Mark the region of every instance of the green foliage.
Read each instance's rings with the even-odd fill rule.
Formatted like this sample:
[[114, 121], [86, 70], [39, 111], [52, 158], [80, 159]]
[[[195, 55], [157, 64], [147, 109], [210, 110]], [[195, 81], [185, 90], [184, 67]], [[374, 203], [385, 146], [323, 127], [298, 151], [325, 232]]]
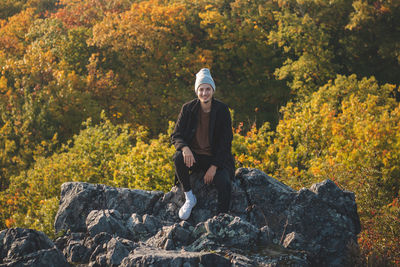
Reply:
[[19, 226], [38, 229], [44, 229], [46, 233], [52, 234], [52, 223], [54, 220], [54, 216], [58, 208], [57, 201], [61, 184], [68, 181], [82, 181], [94, 183], [107, 183], [111, 179], [113, 172], [108, 166], [108, 162], [114, 160], [116, 154], [121, 153], [125, 153], [131, 144], [132, 137], [128, 130], [128, 126], [113, 126], [110, 121], [103, 117], [103, 123], [94, 127], [90, 119], [84, 124], [85, 129], [70, 142], [66, 145], [63, 145], [59, 152], [49, 157], [38, 157], [34, 165], [30, 170], [22, 172], [19, 176], [12, 177], [10, 185], [8, 189], [0, 193], [1, 197], [2, 207], [6, 207], [5, 203], [10, 199], [14, 199], [14, 207], [11, 214], [2, 209], [2, 223], [8, 220]]
[[174, 124], [170, 122], [169, 127], [168, 134], [160, 134], [158, 138], [146, 141], [146, 136], [147, 132], [143, 132], [141, 136], [136, 140], [136, 144], [127, 154], [117, 155], [113, 168], [115, 170], [113, 184], [120, 187], [139, 188], [146, 190], [160, 190], [166, 192], [170, 190], [174, 181], [174, 168], [172, 160], [172, 156], [176, 149], [170, 144], [170, 135], [174, 129]]
[[[195, 96], [193, 88], [196, 71], [203, 67], [210, 67], [217, 85], [216, 95], [236, 111], [235, 123], [243, 122], [235, 130], [233, 148], [238, 166], [257, 167], [298, 188], [329, 177], [345, 188], [356, 192], [364, 229], [359, 240], [366, 254], [385, 254], [393, 261], [400, 261], [394, 254], [398, 251], [399, 177], [399, 123], [398, 90], [389, 83], [398, 85], [400, 74], [400, 25], [400, 1], [339, 0], [323, 1], [318, 0], [224, 1], [102, 0], [3, 0], [0, 6], [0, 228], [16, 225], [42, 229], [49, 233], [57, 205], [59, 185], [66, 181], [85, 181], [149, 189], [168, 190], [173, 178], [173, 170], [170, 159], [173, 150], [164, 131], [169, 120], [175, 120], [180, 106]], [[90, 117], [94, 121], [84, 124], [85, 129], [78, 135], [81, 125]], [[126, 123], [137, 131], [130, 132]], [[102, 109], [105, 113], [102, 120], [99, 115]]]
[[5, 0], [0, 2], [0, 19], [6, 19], [17, 13], [18, 13], [22, 10], [24, 3], [25, 5], [26, 0], [17, 1], [15, 0]]
[[[277, 48], [267, 44], [268, 32], [273, 28], [273, 11], [275, 7], [271, 1], [235, 1], [227, 4], [227, 1], [215, 1], [211, 4], [205, 2], [200, 5], [200, 27], [207, 33], [204, 37], [204, 63], [211, 66], [216, 80], [218, 94], [235, 109], [237, 120], [246, 122], [255, 116], [263, 122], [267, 120], [275, 127], [277, 120], [277, 110], [288, 98], [289, 90], [283, 83], [274, 79], [274, 70], [282, 64], [282, 59]], [[250, 123], [244, 127], [247, 129], [251, 127]]]
[[[400, 207], [399, 203], [400, 183], [399, 175], [400, 157], [400, 106], [394, 97], [395, 86], [388, 84], [380, 86], [374, 78], [358, 80], [355, 75], [347, 77], [341, 76], [319, 88], [308, 101], [290, 103], [282, 109], [283, 117], [274, 133], [253, 134], [253, 130], [239, 142], [235, 141], [235, 151], [241, 153], [236, 155], [239, 162], [244, 162], [246, 166], [257, 167], [278, 178], [287, 184], [299, 189], [328, 178], [338, 184], [341, 188], [355, 192], [363, 230], [359, 241], [366, 255], [371, 255], [373, 251], [386, 256], [393, 262], [398, 261], [399, 239], [400, 230], [399, 217]], [[262, 145], [271, 134], [274, 140], [268, 148], [252, 144]], [[262, 149], [261, 159], [254, 157], [253, 163], [246, 160]], [[243, 149], [240, 145], [248, 147]]]
[[352, 3], [352, 11], [349, 17], [349, 22], [346, 26], [346, 30], [351, 31], [347, 38], [343, 40], [342, 46], [346, 52], [343, 59], [349, 67], [350, 72], [357, 73], [361, 76], [368, 76], [373, 75], [381, 82], [398, 83], [400, 73], [398, 67], [400, 63], [400, 36], [392, 33], [399, 30], [400, 20], [400, 1], [370, 1], [354, 0]]
[[277, 25], [269, 34], [269, 43], [279, 45], [286, 56], [286, 60], [281, 68], [276, 70], [277, 79], [287, 79], [293, 92], [302, 99], [308, 97], [320, 87], [338, 74], [350, 75], [354, 73], [361, 77], [375, 76], [382, 83], [398, 83], [399, 71], [399, 36], [391, 33], [398, 30], [400, 23], [399, 19], [400, 5], [397, 1], [369, 1], [359, 0], [349, 1], [345, 0], [327, 1], [311, 0], [307, 1], [293, 0], [279, 0], [280, 9], [273, 13]]
[[68, 31], [65, 42], [61, 46], [61, 52], [62, 58], [67, 64], [70, 67], [71, 71], [74, 71], [79, 74], [83, 74], [87, 73], [86, 67], [89, 63], [89, 59], [95, 51], [93, 48], [88, 46], [86, 42], [91, 35], [91, 30], [83, 27], [77, 27]]
[[[169, 140], [169, 135], [161, 134], [158, 139], [149, 139], [145, 128], [140, 128], [132, 133], [128, 124], [114, 126], [103, 114], [101, 122], [95, 126], [89, 118], [83, 125], [84, 129], [56, 153], [49, 157], [39, 157], [32, 168], [11, 179], [11, 184], [7, 190], [0, 192], [1, 213], [0, 222], [4, 226], [10, 227], [15, 226], [37, 229], [43, 231], [50, 236], [54, 235], [53, 226], [54, 218], [58, 208], [60, 190], [62, 183], [70, 181], [78, 181], [142, 189], [168, 191], [172, 185], [174, 172], [172, 162], [173, 147]], [[174, 124], [170, 123], [169, 133], [173, 128]]]
[[329, 36], [326, 32], [326, 26], [313, 18], [308, 14], [294, 14], [287, 10], [274, 13], [278, 26], [276, 31], [270, 31], [269, 40], [271, 44], [275, 43], [282, 47], [285, 53], [290, 55], [283, 64], [281, 68], [277, 69], [275, 73], [278, 79], [291, 79], [290, 87], [295, 94], [303, 98], [309, 95], [334, 75], [335, 67], [333, 63], [333, 54], [331, 46], [330, 48]]
[[[93, 101], [90, 92], [83, 91], [86, 86], [86, 81], [73, 70], [69, 70], [65, 66], [64, 56], [71, 56], [62, 45], [69, 41], [68, 32], [58, 20], [52, 19], [38, 19], [31, 23], [32, 10], [28, 10], [17, 17], [12, 17], [5, 28], [6, 32], [15, 36], [23, 35], [18, 29], [29, 27], [29, 31], [22, 40], [20, 49], [25, 49], [25, 53], [22, 58], [18, 56], [9, 58], [2, 61], [2, 71], [0, 75], [0, 89], [2, 93], [0, 100], [0, 109], [1, 113], [0, 124], [2, 128], [2, 132], [0, 144], [2, 149], [2, 168], [0, 188], [4, 190], [7, 186], [12, 175], [17, 175], [21, 171], [28, 169], [34, 161], [34, 157], [51, 155], [60, 144], [71, 138], [73, 134], [77, 132], [83, 120], [90, 115], [96, 119], [100, 111], [98, 104]], [[21, 24], [17, 19], [22, 20]]]

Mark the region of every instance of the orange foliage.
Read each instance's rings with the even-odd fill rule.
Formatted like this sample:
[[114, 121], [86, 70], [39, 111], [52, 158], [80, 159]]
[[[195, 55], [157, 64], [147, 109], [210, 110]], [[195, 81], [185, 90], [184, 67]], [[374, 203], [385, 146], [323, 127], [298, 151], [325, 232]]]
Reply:
[[59, 0], [59, 9], [51, 16], [59, 19], [69, 28], [81, 26], [91, 27], [98, 22], [100, 22], [107, 13], [116, 13], [125, 10], [129, 7], [129, 1], [119, 0], [104, 1], [100, 0]]
[[0, 50], [3, 50], [9, 54], [9, 55], [20, 56], [25, 52], [26, 46], [25, 39], [25, 35], [29, 28], [37, 17], [34, 13], [34, 9], [29, 8], [11, 17], [6, 21], [0, 21]]

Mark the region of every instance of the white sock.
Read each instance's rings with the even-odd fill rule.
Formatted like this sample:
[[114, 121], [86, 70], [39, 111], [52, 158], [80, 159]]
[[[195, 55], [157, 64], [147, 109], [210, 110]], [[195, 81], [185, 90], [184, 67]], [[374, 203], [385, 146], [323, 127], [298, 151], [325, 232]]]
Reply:
[[184, 192], [186, 200], [187, 201], [193, 202], [195, 201], [195, 197], [191, 189], [190, 191], [186, 192]]

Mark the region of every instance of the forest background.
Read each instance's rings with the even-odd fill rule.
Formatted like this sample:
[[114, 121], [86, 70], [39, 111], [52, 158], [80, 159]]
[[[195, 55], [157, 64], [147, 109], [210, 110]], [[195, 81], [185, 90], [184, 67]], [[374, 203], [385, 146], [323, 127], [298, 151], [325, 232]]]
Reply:
[[58, 207], [61, 183], [69, 181], [81, 181], [106, 184], [114, 186], [168, 191], [172, 185], [174, 173], [171, 157], [173, 153], [169, 138], [181, 105], [195, 97], [194, 90], [195, 73], [202, 67], [210, 67], [217, 86], [216, 96], [232, 108], [234, 136], [233, 147], [237, 167], [256, 167], [296, 189], [330, 178], [343, 189], [355, 192], [362, 228], [358, 241], [365, 260], [382, 259], [394, 265], [400, 265], [400, 206], [399, 202], [400, 176], [400, 0], [255, 0], [1, 0], [0, 7], [0, 229], [19, 226], [41, 230], [54, 238], [53, 221]]

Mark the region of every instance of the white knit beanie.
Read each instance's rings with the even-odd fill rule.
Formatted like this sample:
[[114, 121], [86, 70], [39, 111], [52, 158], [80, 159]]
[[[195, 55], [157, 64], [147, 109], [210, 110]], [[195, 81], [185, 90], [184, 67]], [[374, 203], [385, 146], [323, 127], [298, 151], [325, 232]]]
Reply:
[[216, 87], [214, 81], [208, 68], [202, 68], [196, 75], [195, 87], [195, 91], [197, 95], [197, 90], [200, 85], [206, 83], [211, 85], [214, 91], [215, 91]]

